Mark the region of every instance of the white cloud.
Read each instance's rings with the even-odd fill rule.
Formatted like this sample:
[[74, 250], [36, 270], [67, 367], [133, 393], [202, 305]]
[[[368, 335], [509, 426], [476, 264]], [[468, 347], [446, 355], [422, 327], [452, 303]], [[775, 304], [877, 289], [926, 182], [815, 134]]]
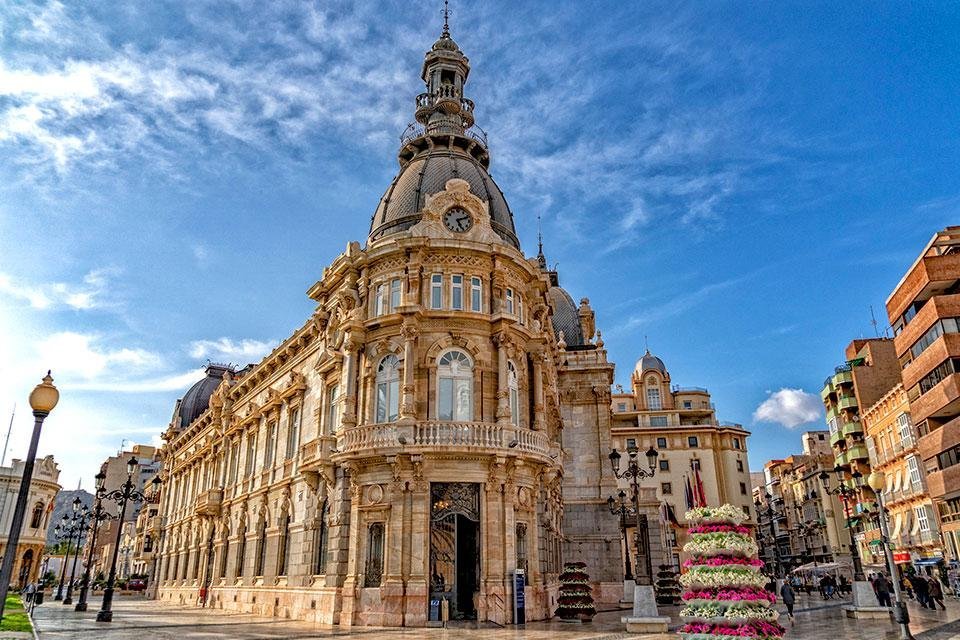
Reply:
[[230, 338], [222, 337], [216, 340], [199, 340], [191, 343], [189, 353], [191, 357], [200, 359], [205, 358], [218, 361], [226, 361], [238, 363], [259, 361], [265, 355], [271, 351], [277, 343], [271, 340], [265, 341], [246, 339], [235, 341]]
[[83, 381], [90, 381], [104, 377], [122, 379], [133, 373], [139, 373], [159, 366], [162, 361], [159, 355], [143, 349], [123, 347], [116, 349], [105, 348], [100, 345], [101, 341], [100, 336], [67, 331], [52, 334], [38, 342], [36, 349], [39, 361], [46, 363], [48, 367], [57, 371], [59, 375]]
[[754, 422], [766, 422], [777, 423], [791, 429], [801, 425], [823, 420], [823, 406], [818, 396], [798, 389], [783, 388], [771, 394], [758, 406], [753, 415]]
[[0, 272], [0, 294], [27, 301], [34, 309], [48, 309], [60, 307], [66, 307], [79, 310], [86, 310], [110, 307], [117, 303], [110, 301], [110, 277], [116, 274], [117, 270], [104, 268], [90, 271], [83, 278], [81, 283], [66, 283], [62, 282], [44, 283], [29, 283], [16, 280], [7, 274]]

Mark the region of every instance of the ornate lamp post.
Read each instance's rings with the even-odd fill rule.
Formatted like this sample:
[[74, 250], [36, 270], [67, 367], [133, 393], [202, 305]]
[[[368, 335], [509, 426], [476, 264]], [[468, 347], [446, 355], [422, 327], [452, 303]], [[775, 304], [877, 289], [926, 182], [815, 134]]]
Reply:
[[637, 550], [636, 558], [638, 563], [642, 555], [645, 559], [645, 571], [640, 571], [639, 563], [637, 567], [638, 571], [637, 582], [642, 585], [652, 585], [652, 564], [649, 552], [648, 532], [645, 523], [641, 527], [640, 492], [640, 480], [647, 478], [651, 478], [655, 475], [658, 453], [652, 446], [646, 453], [648, 469], [642, 468], [639, 461], [637, 446], [627, 448], [628, 458], [627, 467], [621, 472], [621, 454], [614, 448], [609, 455], [612, 469], [616, 479], [627, 479], [631, 490], [631, 498], [637, 519], [637, 526], [635, 534], [635, 543]]
[[864, 582], [865, 579], [853, 528], [850, 522], [850, 501], [856, 498], [863, 485], [863, 476], [858, 470], [850, 474], [856, 488], [851, 488], [844, 484], [843, 469], [838, 465], [834, 469], [838, 482], [838, 488], [831, 488], [829, 474], [824, 469], [818, 476], [826, 493], [839, 496], [844, 504], [845, 515], [847, 519], [846, 525], [850, 533], [850, 540], [851, 558], [854, 569], [854, 582]]
[[617, 501], [611, 496], [606, 500], [611, 514], [620, 516], [620, 525], [624, 539], [625, 559], [625, 581], [632, 581], [633, 579], [627, 530], [627, 517], [634, 514], [632, 510], [626, 503], [626, 493], [620, 489], [617, 495]]
[[[127, 504], [130, 500], [139, 502], [145, 499], [145, 494], [135, 488], [133, 477], [137, 470], [139, 465], [137, 457], [131, 457], [127, 464], [128, 478], [120, 488], [103, 494], [103, 498], [116, 502], [120, 506], [117, 518], [118, 524], [116, 537], [112, 553], [110, 570], [107, 584], [103, 597], [101, 610], [98, 612], [96, 620], [100, 622], [112, 622], [112, 602], [116, 577], [116, 567], [122, 531], [122, 526]], [[160, 482], [160, 478], [155, 476], [152, 483], [157, 486]]]
[[87, 519], [89, 515], [87, 506], [84, 505], [78, 496], [73, 502], [74, 522], [72, 526], [76, 531], [77, 538], [74, 548], [74, 555], [70, 575], [70, 580], [68, 584], [66, 594], [61, 604], [68, 605], [72, 604], [72, 595], [75, 578], [76, 565], [80, 550], [81, 541], [87, 529]]
[[897, 571], [892, 552], [889, 545], [889, 531], [887, 519], [888, 515], [883, 503], [882, 491], [885, 485], [885, 478], [882, 471], [873, 471], [867, 479], [868, 484], [875, 492], [878, 508], [878, 518], [881, 531], [881, 538], [887, 561], [894, 593], [893, 613], [894, 621], [900, 626], [900, 640], [914, 640], [909, 628], [909, 614], [900, 589]]
[[75, 611], [82, 612], [87, 610], [87, 598], [90, 580], [90, 575], [93, 563], [93, 555], [96, 550], [96, 542], [100, 523], [112, 517], [103, 509], [102, 503], [104, 484], [106, 476], [102, 471], [95, 476], [96, 484], [96, 501], [93, 510], [90, 515], [92, 522], [91, 526], [92, 530], [86, 564], [81, 584], [79, 599], [75, 607]]
[[44, 420], [58, 403], [59, 395], [57, 388], [52, 384], [53, 380], [49, 371], [40, 384], [31, 392], [29, 399], [35, 420], [30, 444], [25, 462], [10, 530], [8, 534], [6, 549], [0, 568], [0, 619], [2, 619], [4, 607], [17, 554], [16, 552], [24, 520], [41, 429]]
[[760, 501], [759, 497], [755, 500], [754, 505], [758, 515], [758, 527], [761, 517], [765, 517], [769, 519], [769, 526], [770, 532], [769, 539], [772, 544], [774, 555], [774, 569], [775, 573], [774, 577], [778, 579], [784, 577], [783, 565], [776, 536], [776, 528], [774, 520], [784, 517], [783, 512], [776, 510], [773, 505], [773, 496], [768, 492], [764, 492], [765, 504]]
[[[68, 536], [72, 538], [72, 532], [68, 532], [69, 524], [69, 517], [65, 513], [60, 522], [56, 526], [54, 532], [56, 539], [62, 543]], [[67, 549], [64, 554], [61, 564], [61, 572], [59, 581], [54, 600], [62, 600], [63, 596], [63, 589], [67, 563], [68, 565], [69, 543]]]

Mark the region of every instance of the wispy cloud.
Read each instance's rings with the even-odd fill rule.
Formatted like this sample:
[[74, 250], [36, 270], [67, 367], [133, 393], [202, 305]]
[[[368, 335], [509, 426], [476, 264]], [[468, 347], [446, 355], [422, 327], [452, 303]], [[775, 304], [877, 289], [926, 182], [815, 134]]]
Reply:
[[96, 309], [116, 306], [117, 302], [110, 297], [110, 278], [118, 273], [116, 269], [103, 268], [90, 271], [83, 277], [80, 283], [55, 282], [51, 283], [31, 283], [15, 279], [9, 275], [0, 272], [0, 293], [27, 302], [35, 309], [50, 309], [64, 307], [80, 310]]
[[238, 363], [256, 362], [272, 350], [278, 343], [274, 340], [263, 341], [251, 339], [234, 340], [226, 337], [222, 337], [216, 340], [199, 340], [191, 343], [189, 351], [190, 357], [199, 359], [204, 358], [219, 361], [228, 361]]
[[754, 421], [776, 423], [790, 429], [817, 421], [822, 421], [823, 413], [823, 406], [816, 394], [808, 393], [800, 389], [783, 388], [773, 393], [757, 407], [753, 415]]

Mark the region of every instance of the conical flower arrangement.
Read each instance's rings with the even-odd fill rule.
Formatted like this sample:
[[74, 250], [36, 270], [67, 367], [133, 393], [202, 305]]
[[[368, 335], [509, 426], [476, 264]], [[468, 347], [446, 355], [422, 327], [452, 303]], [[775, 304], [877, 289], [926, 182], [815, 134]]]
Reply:
[[680, 578], [685, 606], [680, 615], [684, 623], [678, 632], [686, 640], [712, 640], [718, 638], [769, 640], [783, 637], [784, 629], [778, 622], [779, 614], [772, 606], [776, 600], [776, 596], [763, 588], [768, 579], [760, 573], [763, 563], [757, 557], [758, 549], [750, 528], [741, 524], [748, 517], [737, 507], [727, 504], [720, 507], [700, 507], [687, 512], [685, 516], [691, 540], [683, 548], [690, 557], [683, 565], [687, 570]]
[[560, 583], [558, 605], [555, 615], [565, 620], [579, 620], [584, 621], [592, 619], [596, 612], [589, 582], [589, 576], [585, 571], [586, 564], [582, 562], [569, 562], [564, 564], [564, 569], [559, 577]]

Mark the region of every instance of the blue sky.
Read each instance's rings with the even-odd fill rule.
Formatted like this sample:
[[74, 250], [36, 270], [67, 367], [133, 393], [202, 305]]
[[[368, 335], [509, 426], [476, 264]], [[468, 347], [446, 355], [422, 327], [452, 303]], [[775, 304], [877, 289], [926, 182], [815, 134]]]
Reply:
[[[799, 431], [823, 425], [815, 395], [851, 338], [872, 335], [870, 305], [884, 326], [884, 299], [930, 236], [960, 214], [960, 153], [956, 115], [960, 110], [960, 7], [951, 3], [588, 3], [458, 1], [453, 4], [452, 33], [474, 65], [467, 92], [477, 103], [477, 121], [490, 135], [493, 173], [511, 205], [526, 253], [536, 253], [536, 215], [542, 216], [546, 253], [574, 298], [589, 297], [623, 385], [647, 338], [678, 384], [710, 387], [722, 418], [751, 428], [751, 468], [799, 449]], [[349, 240], [364, 240], [375, 205], [396, 171], [397, 137], [412, 117], [422, 55], [439, 33], [440, 2], [197, 2], [111, 3], [7, 2], [0, 5], [0, 423], [18, 402], [11, 454], [24, 455], [31, 425], [25, 395], [48, 367], [63, 393], [40, 445], [62, 462], [64, 485], [89, 484], [99, 462], [125, 440], [150, 441], [164, 428], [179, 397], [208, 359], [253, 362], [303, 322], [313, 308], [304, 293]]]

